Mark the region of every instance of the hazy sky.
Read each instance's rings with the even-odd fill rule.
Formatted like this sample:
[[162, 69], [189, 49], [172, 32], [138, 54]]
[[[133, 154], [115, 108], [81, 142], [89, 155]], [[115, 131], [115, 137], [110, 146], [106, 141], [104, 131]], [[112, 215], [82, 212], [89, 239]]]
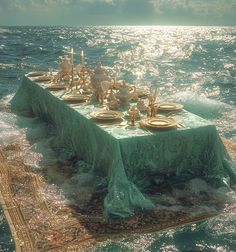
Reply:
[[74, 26], [87, 25], [236, 25], [236, 0], [0, 0], [0, 25], [70, 25]]

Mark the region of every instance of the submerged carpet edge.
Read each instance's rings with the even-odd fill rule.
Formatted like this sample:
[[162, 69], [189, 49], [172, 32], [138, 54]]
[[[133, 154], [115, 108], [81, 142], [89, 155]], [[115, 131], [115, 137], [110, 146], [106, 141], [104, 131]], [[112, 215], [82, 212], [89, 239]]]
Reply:
[[[0, 152], [0, 176], [1, 180], [0, 187], [0, 203], [7, 221], [10, 228], [11, 233], [14, 240], [15, 244], [16, 251], [32, 251], [33, 247], [31, 240], [30, 240], [27, 228], [25, 228], [25, 224], [22, 218], [22, 215], [18, 208], [18, 205], [11, 196], [11, 194], [9, 186], [7, 179], [8, 171], [8, 166], [5, 161], [3, 153]], [[22, 233], [26, 233], [26, 236], [22, 239]], [[24, 239], [24, 244], [20, 241]], [[23, 232], [22, 232], [22, 228], [24, 228]], [[4, 175], [6, 175], [5, 179]]]
[[[132, 230], [128, 230], [115, 233], [93, 234], [86, 231], [82, 233], [74, 239], [68, 240], [63, 244], [52, 244], [47, 247], [37, 247], [35, 238], [30, 233], [29, 227], [24, 218], [21, 208], [14, 195], [14, 191], [11, 187], [11, 181], [8, 179], [12, 177], [11, 170], [23, 168], [26, 173], [30, 174], [32, 187], [37, 186], [37, 181], [43, 179], [39, 173], [33, 174], [27, 170], [27, 169], [17, 156], [17, 154], [14, 159], [8, 159], [2, 150], [0, 150], [0, 202], [8, 223], [15, 243], [16, 251], [80, 251], [97, 243], [112, 239], [118, 240], [133, 235], [143, 233], [150, 233], [159, 231], [170, 228], [198, 222], [214, 216], [206, 213], [198, 216], [186, 216], [182, 218], [163, 223], [162, 225], [150, 225], [140, 228], [135, 228]], [[236, 145], [228, 140], [223, 139], [223, 141], [230, 153], [234, 153], [236, 149]], [[73, 217], [68, 223], [69, 223], [71, 227], [75, 227], [79, 226], [81, 229], [81, 223]], [[51, 212], [45, 201], [42, 205], [42, 199], [38, 199], [40, 202], [39, 206]], [[13, 174], [17, 176], [17, 173]], [[234, 155], [232, 158], [235, 159]]]
[[6, 206], [4, 198], [1, 192], [1, 189], [0, 192], [0, 205], [3, 211], [8, 224], [14, 241], [16, 251], [22, 251], [19, 242], [17, 242], [18, 238], [16, 229], [14, 224], [13, 224], [11, 215], [7, 206]]

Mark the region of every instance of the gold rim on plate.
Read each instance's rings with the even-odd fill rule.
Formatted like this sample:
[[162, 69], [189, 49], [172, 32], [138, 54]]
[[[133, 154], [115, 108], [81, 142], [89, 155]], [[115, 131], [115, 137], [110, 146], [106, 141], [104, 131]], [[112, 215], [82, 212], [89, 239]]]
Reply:
[[180, 110], [184, 107], [182, 106], [184, 105], [177, 103], [166, 102], [166, 103], [157, 104], [158, 110], [163, 111], [175, 111]]
[[93, 111], [90, 115], [93, 119], [100, 120], [116, 120], [121, 118], [122, 116], [123, 118], [123, 113], [119, 111], [107, 110], [100, 110], [96, 111]]
[[80, 103], [85, 102], [89, 99], [89, 96], [88, 96], [81, 94], [68, 94], [63, 96], [63, 100], [69, 102], [76, 102]]
[[145, 126], [152, 129], [169, 129], [174, 127], [178, 124], [177, 123], [173, 118], [161, 117], [152, 117], [150, 118], [146, 118], [144, 119], [140, 122], [141, 126]]

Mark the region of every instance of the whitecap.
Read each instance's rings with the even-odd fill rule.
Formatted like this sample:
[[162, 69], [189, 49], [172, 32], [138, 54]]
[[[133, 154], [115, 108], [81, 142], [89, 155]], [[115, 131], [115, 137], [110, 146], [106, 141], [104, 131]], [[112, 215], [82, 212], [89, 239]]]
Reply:
[[16, 64], [10, 64], [0, 63], [0, 69], [13, 68], [17, 67], [16, 66]]
[[4, 28], [0, 28], [0, 34], [9, 33], [7, 34], [13, 33], [8, 29]]
[[223, 113], [230, 110], [230, 106], [229, 105], [214, 99], [207, 98], [204, 94], [200, 94], [196, 92], [188, 91], [183, 91], [171, 96], [172, 100], [174, 100], [183, 104], [185, 109], [193, 113], [203, 117], [211, 119], [215, 118], [219, 116]]

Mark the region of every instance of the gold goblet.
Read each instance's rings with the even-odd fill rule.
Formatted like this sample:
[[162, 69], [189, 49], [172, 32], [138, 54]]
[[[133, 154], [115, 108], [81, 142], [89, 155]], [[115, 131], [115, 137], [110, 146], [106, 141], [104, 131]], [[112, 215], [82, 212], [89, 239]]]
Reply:
[[137, 107], [134, 106], [132, 107], [128, 110], [128, 115], [129, 115], [131, 119], [131, 123], [130, 121], [129, 125], [134, 126], [135, 126], [135, 120], [140, 116], [140, 112]]

